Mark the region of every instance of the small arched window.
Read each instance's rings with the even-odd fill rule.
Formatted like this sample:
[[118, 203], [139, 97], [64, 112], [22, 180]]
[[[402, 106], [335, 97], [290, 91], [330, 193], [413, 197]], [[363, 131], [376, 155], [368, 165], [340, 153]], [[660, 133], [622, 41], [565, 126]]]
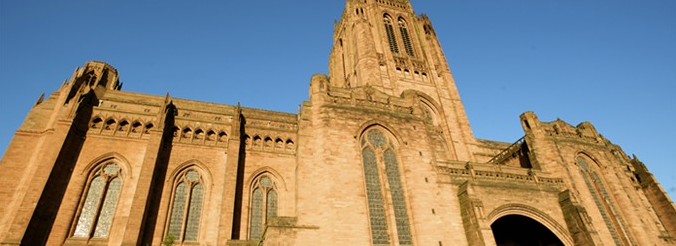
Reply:
[[201, 214], [201, 210], [205, 192], [203, 179], [199, 172], [193, 168], [189, 168], [179, 174], [174, 184], [174, 189], [166, 238], [172, 238], [179, 242], [198, 242], [198, 237]]
[[109, 162], [101, 166], [93, 171], [91, 177], [89, 177], [85, 194], [81, 202], [78, 217], [73, 232], [73, 237], [90, 238], [107, 238], [109, 233], [122, 185], [123, 176], [118, 165], [113, 162]]
[[398, 22], [399, 28], [407, 54], [412, 57], [414, 56], [414, 52], [409, 32], [405, 21], [403, 18], [399, 18]]
[[123, 122], [122, 120], [118, 126], [118, 131], [121, 132], [127, 132], [127, 131], [129, 128], [129, 122], [125, 120], [123, 120]]
[[397, 54], [399, 53], [399, 49], [396, 41], [396, 37], [394, 31], [394, 29], [391, 17], [389, 15], [385, 15], [384, 18], [384, 24], [389, 44], [391, 52]]
[[102, 121], [104, 121], [100, 118], [96, 118], [92, 121], [91, 128], [96, 129], [100, 128], [102, 124]]
[[251, 195], [250, 218], [250, 239], [261, 239], [264, 225], [267, 224], [270, 218], [277, 216], [278, 204], [278, 195], [276, 185], [268, 175], [262, 175], [254, 181], [252, 185]]

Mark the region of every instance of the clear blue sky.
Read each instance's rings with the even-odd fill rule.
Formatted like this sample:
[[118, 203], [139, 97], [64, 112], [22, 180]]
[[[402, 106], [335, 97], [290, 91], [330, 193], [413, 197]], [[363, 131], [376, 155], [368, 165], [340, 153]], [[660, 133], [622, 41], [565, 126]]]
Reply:
[[[512, 142], [524, 135], [517, 118], [523, 111], [535, 111], [543, 122], [560, 118], [574, 125], [584, 121], [591, 121], [600, 133], [646, 163], [673, 198], [676, 194], [676, 0], [637, 1], [633, 0], [513, 0], [460, 0], [426, 1], [413, 1], [416, 12], [430, 16], [450, 64], [466, 108], [476, 138]], [[125, 91], [162, 95], [169, 93], [175, 97], [228, 104], [241, 102], [243, 106], [295, 113], [299, 104], [308, 98], [308, 84], [312, 73], [327, 73], [328, 56], [332, 43], [333, 21], [341, 16], [344, 0], [316, 1], [43, 1], [0, 0], [0, 154], [4, 152], [13, 134], [41, 93], [52, 93], [79, 66], [90, 60], [105, 61], [119, 70]]]

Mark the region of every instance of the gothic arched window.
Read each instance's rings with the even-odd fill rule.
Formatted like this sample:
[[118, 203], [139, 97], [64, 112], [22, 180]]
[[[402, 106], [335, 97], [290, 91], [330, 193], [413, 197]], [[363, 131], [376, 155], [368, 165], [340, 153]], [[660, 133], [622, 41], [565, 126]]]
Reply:
[[628, 241], [632, 241], [632, 245], [634, 245], [633, 240], [629, 234], [624, 235], [623, 231], [626, 231], [624, 227], [624, 223], [616, 208], [615, 207], [610, 194], [606, 188], [602, 179], [596, 170], [596, 167], [590, 166], [586, 159], [581, 156], [577, 158], [577, 162], [581, 169], [583, 179], [591, 194], [593, 199], [597, 206], [617, 246], [618, 245], [628, 245]]
[[264, 226], [268, 222], [271, 217], [277, 216], [278, 204], [278, 195], [276, 185], [268, 175], [262, 175], [252, 183], [250, 221], [250, 239], [261, 239]]
[[389, 44], [391, 52], [397, 54], [399, 53], [399, 49], [397, 44], [392, 21], [391, 17], [389, 15], [385, 15], [384, 18], [384, 24]]
[[405, 21], [403, 18], [399, 18], [398, 22], [399, 28], [404, 45], [406, 51], [408, 55], [412, 57], [414, 56], [414, 52], [409, 32]]
[[107, 238], [109, 233], [122, 185], [123, 176], [121, 170], [118, 165], [113, 162], [108, 162], [93, 171], [91, 176], [89, 177], [85, 194], [81, 202], [79, 212], [73, 233], [73, 237], [92, 238]]
[[174, 190], [171, 204], [170, 217], [166, 237], [170, 237], [179, 242], [194, 242], [198, 241], [199, 228], [201, 215], [201, 210], [205, 192], [203, 179], [199, 172], [193, 168], [189, 168], [179, 174], [174, 184]]
[[[396, 150], [392, 142], [386, 138], [380, 130], [371, 129], [361, 138], [362, 153], [365, 181], [369, 212], [369, 217], [373, 245], [390, 244], [388, 221], [394, 220], [396, 232], [392, 231], [391, 235], [396, 235], [398, 241], [398, 245], [412, 245], [412, 239], [410, 231], [410, 226], [401, 178]], [[389, 184], [389, 194], [385, 194], [383, 184]], [[386, 210], [392, 211], [394, 216], [393, 218], [386, 215]], [[387, 210], [385, 204], [392, 204]]]

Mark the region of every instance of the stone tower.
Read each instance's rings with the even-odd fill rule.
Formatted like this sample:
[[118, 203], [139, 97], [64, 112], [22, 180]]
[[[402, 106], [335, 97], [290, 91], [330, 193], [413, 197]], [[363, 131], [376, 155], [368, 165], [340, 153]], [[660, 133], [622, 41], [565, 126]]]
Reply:
[[475, 142], [465, 111], [452, 75], [430, 20], [426, 15], [417, 16], [408, 0], [378, 0], [374, 1], [348, 0], [340, 21], [334, 26], [334, 42], [329, 61], [329, 74], [332, 86], [343, 88], [362, 87], [374, 88], [388, 95], [400, 96], [406, 93], [417, 93], [424, 95], [420, 102], [422, 109], [439, 125], [443, 137], [449, 144], [450, 158], [458, 160], [474, 160], [471, 150]]
[[483, 246], [540, 245], [556, 246], [591, 245], [675, 245], [676, 207], [644, 164], [601, 135], [588, 121], [574, 126], [561, 120], [543, 122], [531, 111], [519, 116], [525, 137], [510, 143], [474, 138], [451, 73], [429, 18], [415, 14], [408, 0], [348, 0], [340, 21], [335, 24], [333, 48], [329, 57], [329, 75], [317, 74], [310, 79], [309, 101], [304, 101], [296, 114], [153, 95], [122, 91], [117, 70], [106, 63], [93, 61], [76, 70], [71, 78], [48, 97], [41, 96], [17, 131], [0, 163], [0, 246], [35, 245], [228, 245], [232, 246], [275, 245], [460, 245]]

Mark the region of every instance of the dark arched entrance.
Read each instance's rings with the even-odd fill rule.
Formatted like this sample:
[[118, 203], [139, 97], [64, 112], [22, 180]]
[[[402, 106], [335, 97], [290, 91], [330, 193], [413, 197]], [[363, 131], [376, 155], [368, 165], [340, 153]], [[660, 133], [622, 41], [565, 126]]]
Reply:
[[538, 222], [525, 216], [517, 215], [507, 215], [496, 220], [491, 226], [497, 246], [565, 246], [558, 237], [547, 228]]

